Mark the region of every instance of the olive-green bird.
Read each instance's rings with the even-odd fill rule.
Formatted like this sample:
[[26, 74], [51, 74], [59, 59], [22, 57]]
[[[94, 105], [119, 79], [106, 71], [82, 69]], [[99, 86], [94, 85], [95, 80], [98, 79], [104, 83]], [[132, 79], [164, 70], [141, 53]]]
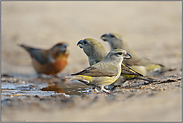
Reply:
[[131, 49], [126, 41], [122, 40], [122, 38], [119, 34], [113, 33], [108, 33], [103, 35], [102, 34], [101, 38], [103, 41], [107, 41], [109, 43], [111, 51], [115, 49], [125, 49], [128, 53], [132, 55], [132, 58], [128, 60], [124, 60], [123, 63], [128, 66], [129, 66], [134, 70], [146, 76], [153, 75], [158, 75], [166, 71], [170, 71], [172, 69], [169, 69], [165, 68], [165, 66], [161, 64], [153, 63], [148, 59], [144, 57], [143, 57], [132, 49]]
[[[76, 44], [81, 48], [82, 48], [85, 53], [88, 57], [90, 66], [91, 66], [97, 63], [103, 59], [107, 54], [107, 53], [102, 44], [96, 40], [91, 38], [88, 38], [81, 40]], [[153, 82], [154, 80], [145, 76], [144, 76], [141, 74], [135, 71], [129, 67], [122, 63], [121, 66], [121, 75], [117, 81], [112, 84], [113, 85], [112, 88], [113, 88], [112, 90], [117, 86], [123, 85], [126, 80], [133, 79], [139, 79], [144, 80], [149, 82]]]
[[98, 91], [97, 88], [98, 87], [100, 87], [101, 91], [103, 91], [107, 93], [111, 93], [103, 87], [111, 84], [115, 82], [119, 77], [121, 73], [121, 64], [123, 60], [123, 59], [128, 58], [126, 59], [131, 58], [131, 55], [126, 52], [125, 50], [121, 49], [115, 49], [107, 54], [101, 61], [87, 68], [82, 71], [71, 75], [75, 77], [70, 78], [72, 79], [70, 80], [77, 80], [82, 82], [88, 85], [93, 87], [94, 89], [94, 90]]

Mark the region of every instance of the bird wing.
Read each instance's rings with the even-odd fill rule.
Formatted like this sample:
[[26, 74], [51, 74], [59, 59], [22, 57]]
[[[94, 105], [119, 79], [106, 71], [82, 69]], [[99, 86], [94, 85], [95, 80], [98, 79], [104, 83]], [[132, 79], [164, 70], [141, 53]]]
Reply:
[[127, 66], [123, 63], [121, 65], [121, 74], [135, 75], [142, 76], [143, 76], [143, 75], [135, 71], [129, 67]]
[[53, 62], [55, 61], [53, 60], [54, 61], [49, 60], [52, 59], [48, 57], [51, 55], [49, 55], [47, 50], [42, 50], [39, 49], [32, 51], [31, 54], [35, 60], [36, 59], [40, 64], [47, 64]]
[[93, 66], [87, 68], [80, 72], [73, 74], [70, 75], [82, 75], [95, 77], [108, 76], [108, 77], [117, 76], [118, 72], [118, 68], [117, 67], [113, 65], [114, 66], [111, 66], [113, 70], [114, 71], [112, 71], [108, 69], [102, 68], [101, 66], [101, 68]]
[[126, 80], [131, 79], [139, 79], [151, 82], [157, 81], [154, 79], [150, 78], [146, 76], [144, 76], [141, 74], [135, 71], [129, 67], [125, 65], [122, 63], [121, 65], [122, 69], [121, 72], [122, 70], [121, 74], [123, 77], [127, 77], [125, 78]]
[[44, 50], [36, 48], [31, 47], [21, 44], [22, 45], [18, 45], [22, 47], [30, 53], [31, 57], [37, 61], [41, 64], [47, 64], [51, 62], [54, 62], [54, 59], [49, 57], [50, 56], [48, 52], [48, 50]]

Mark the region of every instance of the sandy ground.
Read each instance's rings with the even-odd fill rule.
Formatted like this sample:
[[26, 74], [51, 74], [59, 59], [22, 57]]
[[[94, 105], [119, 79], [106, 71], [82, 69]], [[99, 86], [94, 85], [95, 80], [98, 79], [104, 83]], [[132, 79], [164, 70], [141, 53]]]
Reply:
[[[85, 2], [81, 1], [73, 2], [60, 1], [56, 2], [22, 2], [5, 1], [1, 2], [1, 14], [1, 61], [2, 73], [15, 76], [14, 78], [2, 77], [1, 82], [3, 87], [7, 87], [6, 82], [13, 86], [17, 86], [29, 83], [36, 85], [35, 94], [30, 90], [28, 96], [22, 95], [11, 96], [7, 97], [5, 93], [2, 89], [2, 96], [1, 100], [2, 106], [2, 121], [55, 121], [59, 122], [64, 121], [116, 121], [120, 122], [139, 121], [151, 121], [178, 122], [182, 121], [182, 85], [181, 81], [182, 73], [182, 26], [181, 15], [182, 5], [180, 1], [171, 2], [148, 2], [127, 2], [123, 1], [109, 2]], [[115, 32], [121, 34], [124, 40], [127, 40], [130, 46], [140, 54], [150, 59], [154, 62], [163, 64], [169, 67], [175, 67], [176, 71], [166, 73], [154, 78], [163, 79], [167, 81], [158, 84], [142, 85], [137, 88], [133, 87], [129, 88], [121, 88], [109, 96], [103, 93], [97, 94], [91, 93], [87, 94], [83, 94], [76, 96], [66, 97], [61, 93], [56, 94], [52, 91], [44, 91], [43, 95], [37, 94], [41, 88], [47, 86], [48, 81], [36, 80], [35, 76], [36, 74], [32, 66], [30, 56], [22, 49], [17, 45], [22, 43], [32, 46], [47, 49], [51, 47], [58, 42], [63, 41], [69, 43], [70, 53], [67, 67], [58, 75], [63, 76], [68, 74], [77, 72], [89, 66], [87, 57], [83, 52], [76, 44], [80, 39], [89, 38], [94, 38], [101, 42], [108, 52], [110, 50], [108, 44], [99, 39], [101, 35], [110, 32]], [[169, 77], [174, 80], [168, 81]], [[26, 77], [25, 81], [22, 80]]]

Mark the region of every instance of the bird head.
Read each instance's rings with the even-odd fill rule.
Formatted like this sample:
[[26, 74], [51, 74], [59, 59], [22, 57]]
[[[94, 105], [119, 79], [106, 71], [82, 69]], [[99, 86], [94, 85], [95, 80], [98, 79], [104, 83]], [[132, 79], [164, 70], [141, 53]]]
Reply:
[[58, 43], [51, 48], [51, 50], [50, 50], [53, 58], [60, 56], [58, 55], [64, 55], [62, 54], [66, 55], [70, 54], [69, 53], [68, 45], [66, 43], [62, 42]]
[[111, 50], [116, 49], [123, 49], [123, 46], [122, 48], [123, 44], [122, 38], [119, 34], [115, 33], [105, 33], [107, 34], [103, 34], [101, 37], [101, 38], [103, 41], [107, 41], [109, 43]]
[[111, 53], [111, 54], [116, 56], [117, 57], [123, 57], [125, 59], [129, 59], [133, 57], [125, 50], [121, 49], [115, 49], [109, 53]]
[[116, 49], [114, 50], [109, 52], [105, 58], [103, 59], [109, 60], [109, 59], [114, 61], [112, 62], [116, 62], [121, 64], [124, 58], [125, 59], [129, 59], [133, 57], [128, 53], [127, 52], [126, 50], [120, 49]]
[[90, 38], [86, 38], [84, 39], [79, 41], [77, 44], [80, 48], [86, 48], [86, 47], [88, 48], [97, 47], [95, 46], [99, 47], [103, 47], [101, 43], [94, 39]]
[[61, 43], [57, 43], [57, 44], [53, 46], [51, 50], [56, 50], [56, 49], [60, 51], [61, 52], [65, 52], [67, 49], [67, 44], [62, 42]]
[[110, 41], [116, 39], [122, 39], [122, 38], [119, 34], [115, 33], [105, 33], [107, 34], [103, 34], [101, 37], [102, 40], [106, 41]]
[[101, 53], [106, 55], [106, 52], [102, 44], [96, 40], [91, 38], [86, 38], [81, 40], [77, 43], [78, 46], [83, 49], [87, 56], [93, 56], [97, 54], [101, 54]]

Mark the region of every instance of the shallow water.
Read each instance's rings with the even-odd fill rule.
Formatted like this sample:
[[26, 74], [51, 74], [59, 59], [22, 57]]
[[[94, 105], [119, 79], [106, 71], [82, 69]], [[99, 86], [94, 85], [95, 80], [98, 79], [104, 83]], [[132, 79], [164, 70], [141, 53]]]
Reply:
[[90, 87], [78, 82], [70, 82], [67, 80], [63, 80], [63, 78], [53, 77], [48, 79], [47, 77], [46, 79], [44, 78], [42, 79], [34, 77], [20, 77], [20, 75], [17, 79], [17, 75], [15, 75], [16, 77], [15, 79], [11, 74], [11, 77], [6, 76], [1, 78], [1, 101], [3, 105], [6, 99], [15, 97], [26, 98], [32, 96], [44, 97], [54, 95], [63, 95], [67, 97], [85, 94], [86, 93], [90, 93]]

